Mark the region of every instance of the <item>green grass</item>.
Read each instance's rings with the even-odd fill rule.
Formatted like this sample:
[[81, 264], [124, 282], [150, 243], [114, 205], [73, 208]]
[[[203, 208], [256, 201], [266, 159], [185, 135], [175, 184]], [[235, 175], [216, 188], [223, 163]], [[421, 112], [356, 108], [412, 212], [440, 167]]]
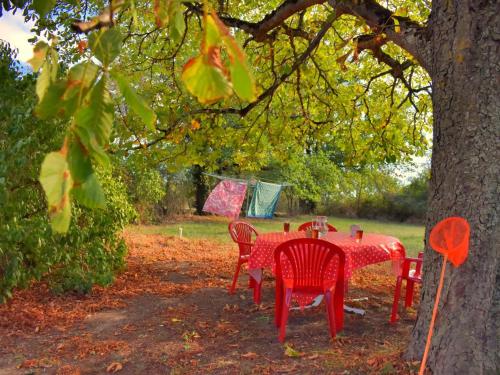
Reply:
[[[340, 231], [348, 232], [351, 224], [359, 224], [365, 232], [377, 233], [389, 235], [396, 237], [403, 243], [409, 256], [415, 256], [418, 252], [423, 250], [424, 226], [372, 220], [329, 217], [328, 222], [333, 225]], [[137, 225], [129, 226], [128, 230], [145, 234], [160, 234], [174, 236], [179, 234], [179, 228], [182, 227], [183, 231], [183, 236], [187, 238], [202, 238], [213, 239], [225, 242], [231, 242], [227, 227], [228, 222], [223, 221], [219, 218], [210, 219], [205, 217], [203, 221], [193, 220], [186, 220], [160, 225]], [[251, 223], [256, 228], [258, 232], [265, 232], [282, 231], [284, 221], [290, 221], [292, 230], [296, 229], [303, 222], [312, 220], [314, 216], [298, 216], [290, 218], [278, 218], [270, 220], [242, 218]]]

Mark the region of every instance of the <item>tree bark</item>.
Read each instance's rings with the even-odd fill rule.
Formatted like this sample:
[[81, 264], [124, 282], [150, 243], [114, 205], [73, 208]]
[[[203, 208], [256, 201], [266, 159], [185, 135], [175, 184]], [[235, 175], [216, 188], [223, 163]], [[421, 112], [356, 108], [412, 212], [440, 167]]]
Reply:
[[205, 181], [205, 177], [203, 176], [204, 168], [198, 165], [194, 165], [192, 169], [193, 182], [195, 187], [195, 208], [198, 215], [204, 215], [203, 209], [204, 203], [207, 197], [208, 192], [208, 188]]
[[[500, 314], [499, 231], [498, 227], [500, 172], [499, 142], [500, 138], [500, 97], [499, 40], [500, 10], [497, 1], [477, 0], [434, 1], [429, 26], [431, 30], [432, 59], [430, 73], [433, 83], [434, 127], [430, 192], [426, 228], [426, 244], [431, 228], [440, 220], [449, 216], [461, 216], [467, 219], [471, 228], [469, 257], [460, 268], [447, 267], [443, 292], [438, 312], [427, 368], [434, 374], [498, 374], [500, 370]], [[431, 316], [442, 261], [442, 257], [427, 246], [425, 250], [424, 272], [422, 294], [418, 317], [407, 353], [408, 358], [421, 359]]]

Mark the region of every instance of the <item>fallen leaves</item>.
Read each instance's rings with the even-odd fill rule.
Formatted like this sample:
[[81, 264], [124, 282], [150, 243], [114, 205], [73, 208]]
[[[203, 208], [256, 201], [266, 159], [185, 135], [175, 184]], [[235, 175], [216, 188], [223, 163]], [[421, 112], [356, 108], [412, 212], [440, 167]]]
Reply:
[[284, 348], [284, 352], [285, 356], [293, 358], [297, 358], [302, 357], [306, 354], [295, 349], [289, 344], [285, 344]]
[[106, 367], [106, 372], [111, 373], [115, 373], [123, 369], [123, 365], [121, 363], [117, 362], [114, 362], [112, 363]]
[[[127, 270], [117, 277], [116, 283], [107, 288], [96, 287], [90, 296], [53, 296], [45, 284], [37, 283], [30, 289], [16, 292], [9, 304], [0, 305], [0, 348], [9, 343], [13, 354], [21, 351], [6, 338], [21, 340], [30, 351], [17, 360], [25, 371], [43, 371], [64, 375], [76, 375], [86, 372], [98, 362], [101, 373], [136, 373], [141, 366], [151, 366], [153, 374], [161, 372], [156, 366], [168, 366], [178, 369], [178, 373], [238, 373], [242, 364], [260, 374], [299, 373], [319, 373], [408, 374], [415, 373], [418, 363], [407, 363], [400, 358], [413, 321], [409, 319], [400, 321], [395, 328], [388, 329], [387, 320], [392, 299], [394, 277], [380, 267], [360, 270], [351, 279], [348, 304], [355, 299], [371, 312], [361, 319], [352, 315], [346, 315], [347, 333], [337, 335], [336, 340], [330, 340], [323, 306], [305, 312], [306, 321], [295, 320], [303, 313], [292, 313], [288, 345], [280, 346], [274, 326], [274, 306], [272, 282], [265, 283], [264, 304], [257, 306], [251, 302], [251, 291], [242, 288], [237, 295], [228, 295], [226, 287], [234, 270], [234, 246], [207, 240], [192, 240], [156, 235], [146, 235], [129, 232], [125, 234], [129, 249]], [[95, 317], [101, 310], [122, 308], [127, 319], [118, 321], [109, 330], [109, 336], [89, 332], [86, 316]], [[147, 306], [140, 306], [140, 318], [125, 314], [137, 307], [137, 296], [145, 301], [166, 300], [166, 304], [152, 303], [154, 310], [145, 310]], [[45, 336], [54, 334], [59, 338], [45, 348], [41, 343]], [[183, 275], [182, 284], [172, 282], [172, 273]], [[33, 359], [48, 353], [53, 357]], [[377, 309], [371, 306], [372, 301], [381, 306]], [[203, 217], [196, 219], [202, 223], [209, 219]], [[107, 340], [115, 335], [117, 340]], [[312, 325], [310, 319], [317, 319]], [[368, 296], [369, 300], [359, 299]]]
[[246, 353], [241, 355], [242, 358], [250, 359], [254, 359], [258, 357], [257, 353], [253, 352], [248, 352]]

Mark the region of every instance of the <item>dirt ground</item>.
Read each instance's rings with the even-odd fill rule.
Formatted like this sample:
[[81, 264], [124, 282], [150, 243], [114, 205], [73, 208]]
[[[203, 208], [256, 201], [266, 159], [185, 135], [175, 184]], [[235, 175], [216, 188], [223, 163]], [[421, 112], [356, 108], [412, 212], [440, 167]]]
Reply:
[[[401, 321], [394, 325], [388, 324], [394, 284], [389, 265], [376, 265], [355, 272], [351, 280], [346, 304], [367, 310], [366, 316], [346, 314], [344, 331], [333, 340], [329, 336], [325, 304], [312, 309], [291, 312], [285, 346], [279, 343], [274, 322], [274, 281], [270, 272], [264, 281], [263, 302], [259, 307], [253, 303], [251, 290], [247, 289], [247, 276], [241, 276], [237, 293], [229, 296], [227, 289], [233, 275], [237, 251], [235, 246], [206, 240], [189, 240], [157, 235], [126, 234], [129, 250], [127, 270], [108, 288], [96, 287], [89, 296], [54, 296], [43, 283], [34, 284], [30, 289], [16, 292], [9, 304], [0, 305], [0, 374], [167, 374], [416, 374], [418, 362], [408, 363], [401, 359], [415, 316], [414, 309], [403, 313]], [[369, 297], [361, 301], [351, 301], [361, 297]]]

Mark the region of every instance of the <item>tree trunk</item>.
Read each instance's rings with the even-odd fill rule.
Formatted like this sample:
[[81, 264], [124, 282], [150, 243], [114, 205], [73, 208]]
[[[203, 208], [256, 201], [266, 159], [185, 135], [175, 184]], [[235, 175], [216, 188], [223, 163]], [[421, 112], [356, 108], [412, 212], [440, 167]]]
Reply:
[[193, 182], [195, 186], [195, 207], [197, 215], [203, 215], [203, 209], [204, 203], [207, 197], [208, 190], [203, 173], [203, 168], [198, 165], [194, 165], [192, 170]]
[[[434, 129], [430, 192], [427, 217], [426, 242], [431, 228], [440, 220], [449, 216], [461, 216], [467, 219], [471, 228], [469, 255], [465, 263], [458, 268], [448, 265], [427, 367], [435, 374], [499, 374], [500, 314], [499, 230], [498, 226], [500, 173], [499, 168], [500, 111], [499, 38], [500, 13], [497, 1], [435, 0], [430, 20], [432, 52], [430, 72], [433, 83]], [[442, 261], [442, 257], [427, 246], [425, 250], [424, 279], [420, 309], [407, 354], [409, 358], [422, 358]]]

